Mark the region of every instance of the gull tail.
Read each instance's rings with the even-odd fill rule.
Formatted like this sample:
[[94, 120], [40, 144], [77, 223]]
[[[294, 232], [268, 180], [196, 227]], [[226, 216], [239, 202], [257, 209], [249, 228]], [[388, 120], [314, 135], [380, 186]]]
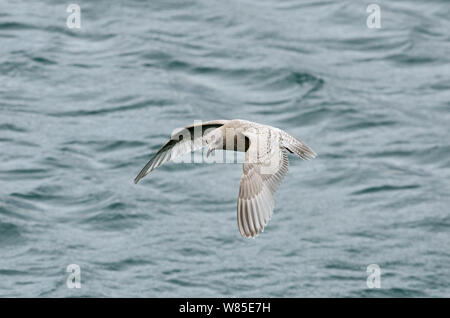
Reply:
[[291, 153], [293, 153], [297, 155], [301, 158], [305, 160], [314, 159], [317, 155], [313, 150], [304, 143], [303, 142], [288, 134], [284, 132], [282, 134], [282, 143], [284, 147], [285, 148]]

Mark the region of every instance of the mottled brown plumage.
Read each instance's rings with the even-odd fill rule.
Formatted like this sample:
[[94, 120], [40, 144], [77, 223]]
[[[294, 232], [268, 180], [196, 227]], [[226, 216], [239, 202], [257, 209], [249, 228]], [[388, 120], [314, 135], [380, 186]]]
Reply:
[[135, 184], [150, 172], [171, 159], [186, 153], [200, 149], [208, 144], [208, 157], [212, 150], [218, 149], [245, 152], [245, 159], [243, 163], [243, 173], [241, 179], [237, 207], [237, 218], [239, 230], [243, 237], [254, 237], [263, 231], [272, 215], [274, 207], [274, 200], [273, 196], [287, 172], [289, 163], [286, 150], [306, 160], [314, 158], [316, 154], [302, 142], [283, 131], [277, 128], [243, 120], [217, 120], [189, 126], [174, 134], [171, 138], [144, 167], [135, 179]]

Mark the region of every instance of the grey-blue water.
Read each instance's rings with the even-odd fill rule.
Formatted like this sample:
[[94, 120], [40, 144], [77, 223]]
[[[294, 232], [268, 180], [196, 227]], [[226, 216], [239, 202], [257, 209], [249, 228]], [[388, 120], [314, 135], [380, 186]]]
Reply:
[[[77, 1], [81, 8], [81, 29], [69, 29], [66, 25], [68, 3], [57, 1], [0, 1], [0, 296], [60, 297], [83, 296], [116, 297], [234, 296], [293, 297], [383, 297], [450, 296], [450, 7], [448, 1], [377, 1], [381, 9], [381, 29], [371, 29], [366, 26], [368, 1], [287, 1], [265, 0], [213, 1]], [[229, 164], [165, 164], [135, 186], [132, 180], [174, 129], [201, 120], [242, 118], [278, 127], [305, 141], [319, 156], [310, 162], [291, 157], [290, 171], [275, 196], [275, 213], [267, 228], [254, 241], [241, 238], [236, 224], [236, 203], [242, 166]], [[66, 285], [68, 264], [81, 266], [81, 289], [70, 289]], [[381, 267], [381, 288], [368, 289], [366, 268], [371, 263]]]

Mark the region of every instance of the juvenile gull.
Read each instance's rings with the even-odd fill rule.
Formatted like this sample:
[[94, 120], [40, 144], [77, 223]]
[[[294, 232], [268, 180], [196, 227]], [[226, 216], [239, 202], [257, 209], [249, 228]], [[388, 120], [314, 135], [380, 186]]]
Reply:
[[302, 142], [280, 129], [258, 123], [242, 120], [216, 120], [188, 126], [175, 133], [171, 137], [144, 167], [133, 181], [136, 183], [152, 171], [166, 162], [172, 159], [199, 149], [208, 145], [207, 157], [215, 149], [245, 152], [237, 206], [237, 219], [239, 231], [243, 237], [252, 238], [262, 232], [272, 216], [274, 205], [274, 194], [288, 170], [288, 163], [287, 151], [294, 154], [305, 160], [311, 159], [316, 156], [315, 152]]

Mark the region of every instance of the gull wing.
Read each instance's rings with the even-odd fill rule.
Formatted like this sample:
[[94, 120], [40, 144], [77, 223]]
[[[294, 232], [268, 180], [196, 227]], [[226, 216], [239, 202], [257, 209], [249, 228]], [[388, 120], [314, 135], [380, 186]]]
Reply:
[[252, 160], [252, 151], [253, 152], [257, 151], [255, 147], [255, 142], [251, 143], [246, 155], [246, 159], [243, 165], [243, 172], [240, 183], [240, 187], [237, 206], [237, 215], [238, 227], [242, 236], [247, 238], [254, 237], [261, 232], [268, 223], [272, 215], [274, 207], [274, 194], [288, 170], [289, 163], [286, 151], [277, 143], [273, 143], [269, 150], [261, 145], [260, 153], [253, 156], [256, 160]]
[[[134, 180], [134, 183], [138, 183], [139, 181], [153, 170], [160, 166], [171, 159], [196, 150], [201, 149], [204, 145], [203, 138], [205, 130], [219, 128], [229, 121], [225, 120], [216, 120], [187, 126], [174, 134], [171, 137], [158, 151], [144, 167], [139, 173]], [[201, 129], [201, 133], [196, 134], [193, 132], [197, 129]]]

